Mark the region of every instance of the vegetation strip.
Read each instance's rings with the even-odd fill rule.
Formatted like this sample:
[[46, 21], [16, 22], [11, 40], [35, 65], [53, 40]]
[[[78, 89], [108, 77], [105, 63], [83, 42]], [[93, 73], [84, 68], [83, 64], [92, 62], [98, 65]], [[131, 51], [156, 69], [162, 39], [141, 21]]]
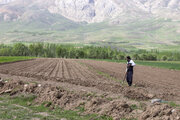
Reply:
[[8, 95], [2, 95], [4, 96], [0, 96], [0, 119], [4, 119], [3, 120], [7, 119], [24, 120], [24, 119], [29, 120], [37, 118], [41, 120], [46, 120], [44, 119], [52, 120], [56, 120], [64, 118], [64, 119], [69, 120], [87, 120], [91, 119], [102, 120], [112, 120], [111, 118], [104, 116], [98, 116], [94, 114], [88, 115], [79, 115], [83, 112], [84, 112], [82, 108], [77, 108], [77, 111], [65, 110], [62, 109], [56, 106], [55, 109], [52, 110], [51, 108], [44, 106], [48, 103], [45, 102], [40, 105], [33, 104], [36, 97], [37, 96], [32, 95], [20, 95], [15, 97], [11, 97]]
[[36, 58], [34, 57], [20, 56], [1, 56], [0, 59], [0, 64], [6, 63], [10, 63], [19, 61], [30, 60]]
[[17, 43], [12, 45], [8, 45], [0, 44], [0, 56], [30, 56], [43, 57], [56, 58], [54, 57], [63, 58], [81, 58], [100, 59], [119, 60], [125, 60], [125, 57], [128, 55], [132, 56], [133, 59], [139, 60], [158, 61], [179, 61], [180, 59], [180, 52], [175, 51], [171, 51], [167, 52], [155, 50], [148, 51], [144, 50], [128, 51], [124, 51], [119, 48], [106, 47], [98, 46], [87, 46], [83, 45], [79, 46], [73, 45], [55, 44], [41, 43], [25, 44], [21, 43]]
[[[139, 65], [150, 66], [160, 68], [172, 69], [176, 70], [180, 70], [180, 62], [178, 61], [143, 61], [135, 60], [136, 64]], [[124, 60], [116, 60], [102, 59], [89, 59], [91, 60], [104, 61], [111, 62], [122, 63], [126, 63], [126, 61]]]

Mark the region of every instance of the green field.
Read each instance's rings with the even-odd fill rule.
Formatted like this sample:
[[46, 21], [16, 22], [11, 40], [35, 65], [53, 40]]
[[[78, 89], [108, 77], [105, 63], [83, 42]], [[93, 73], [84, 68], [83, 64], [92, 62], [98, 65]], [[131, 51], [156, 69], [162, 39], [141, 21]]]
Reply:
[[19, 61], [27, 60], [35, 58], [36, 57], [32, 57], [18, 56], [7, 56], [9, 57], [5, 56], [0, 56], [0, 63], [14, 62]]
[[[137, 65], [152, 66], [153, 67], [162, 68], [169, 69], [180, 70], [180, 61], [134, 61]], [[100, 59], [96, 59], [96, 60], [101, 61], [115, 62], [122, 63], [126, 63], [126, 61], [124, 60], [119, 61], [117, 60], [109, 60], [105, 59], [105, 60]]]
[[180, 70], [180, 62], [174, 61], [170, 61], [166, 62], [162, 61], [136, 61], [137, 64], [141, 65], [150, 66], [162, 68], [172, 69], [176, 70]]
[[37, 97], [33, 95], [30, 95], [26, 96], [22, 95], [14, 97], [11, 97], [7, 95], [2, 95], [4, 96], [0, 96], [0, 120], [41, 120], [62, 120], [60, 119], [67, 120], [112, 120], [112, 118], [104, 116], [99, 116], [95, 114], [84, 115], [80, 115], [84, 112], [84, 109], [82, 108], [77, 108], [77, 110], [75, 111], [65, 110], [59, 109], [61, 108], [55, 107], [53, 110], [49, 108], [51, 107], [44, 107], [46, 106], [44, 105], [48, 103], [44, 103], [40, 105], [38, 105], [34, 103], [34, 99]]

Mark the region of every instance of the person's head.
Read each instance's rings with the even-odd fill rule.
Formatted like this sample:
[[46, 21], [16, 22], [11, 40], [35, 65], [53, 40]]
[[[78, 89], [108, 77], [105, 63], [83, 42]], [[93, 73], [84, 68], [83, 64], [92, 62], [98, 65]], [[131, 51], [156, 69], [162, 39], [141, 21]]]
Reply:
[[126, 58], [128, 62], [132, 59], [130, 58], [132, 57], [128, 56]]

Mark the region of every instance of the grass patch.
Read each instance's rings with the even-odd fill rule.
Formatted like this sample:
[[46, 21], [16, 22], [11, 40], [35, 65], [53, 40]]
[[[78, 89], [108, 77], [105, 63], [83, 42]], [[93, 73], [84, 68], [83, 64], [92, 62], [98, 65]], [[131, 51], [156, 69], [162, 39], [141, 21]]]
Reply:
[[86, 97], [90, 97], [88, 96], [92, 97], [96, 97], [96, 93], [94, 92], [90, 93], [87, 93], [83, 95]]
[[1, 56], [0, 59], [0, 63], [4, 63], [13, 62], [20, 61], [27, 60], [35, 58], [36, 57], [32, 57], [18, 56]]
[[139, 109], [137, 108], [139, 107], [135, 104], [134, 104], [129, 107], [133, 110]]
[[85, 110], [84, 106], [80, 106], [75, 109], [79, 110], [80, 112], [84, 112]]
[[[172, 69], [176, 70], [180, 70], [180, 62], [178, 61], [138, 61], [134, 60], [134, 61], [137, 65], [150, 66], [160, 68]], [[115, 60], [101, 59], [92, 59], [94, 60], [101, 61], [114, 62], [121, 63], [125, 63], [126, 65], [126, 61], [124, 60]]]
[[136, 118], [130, 118], [128, 119], [124, 118], [119, 120], [139, 120]]
[[163, 62], [165, 61], [136, 61], [136, 64], [148, 66], [151, 66], [161, 68], [172, 69], [176, 70], [180, 70], [180, 62], [172, 61], [165, 62], [167, 61]]
[[112, 101], [113, 99], [114, 98], [108, 97], [107, 100]]
[[[68, 120], [88, 120], [92, 119], [101, 120], [114, 120], [110, 117], [106, 116], [99, 116], [96, 114], [81, 115], [84, 111], [84, 107], [82, 106], [78, 108], [77, 107], [77, 111], [65, 110], [62, 109], [58, 107], [54, 107], [56, 108], [52, 110], [48, 107], [45, 107], [46, 102], [40, 105], [34, 104], [33, 102], [36, 97], [37, 96], [31, 95], [24, 95], [13, 97], [11, 97], [7, 95], [6, 96], [4, 95], [5, 96], [0, 96], [0, 119], [6, 120], [10, 119], [17, 120], [30, 120], [36, 118], [40, 119], [41, 120], [58, 120], [62, 118], [66, 118]], [[32, 104], [29, 104], [30, 103]]]
[[180, 105], [173, 102], [169, 102], [169, 104], [172, 108], [173, 107], [180, 109]]

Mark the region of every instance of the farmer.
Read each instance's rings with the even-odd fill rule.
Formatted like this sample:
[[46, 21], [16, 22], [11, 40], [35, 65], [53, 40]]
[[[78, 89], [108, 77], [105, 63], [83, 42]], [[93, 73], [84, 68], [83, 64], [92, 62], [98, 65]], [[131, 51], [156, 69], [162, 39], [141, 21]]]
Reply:
[[132, 61], [130, 56], [128, 56], [126, 57], [127, 61], [127, 65], [126, 74], [126, 79], [129, 86], [133, 85], [132, 84], [133, 78], [133, 67], [136, 65], [133, 60]]

